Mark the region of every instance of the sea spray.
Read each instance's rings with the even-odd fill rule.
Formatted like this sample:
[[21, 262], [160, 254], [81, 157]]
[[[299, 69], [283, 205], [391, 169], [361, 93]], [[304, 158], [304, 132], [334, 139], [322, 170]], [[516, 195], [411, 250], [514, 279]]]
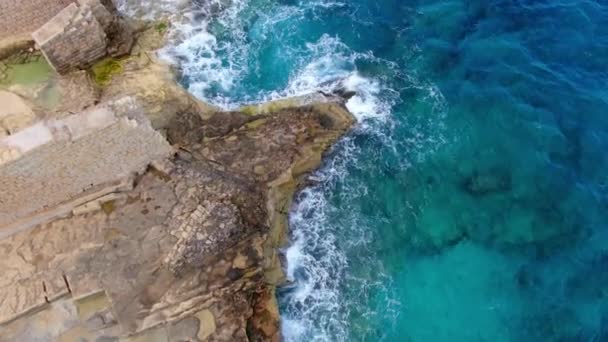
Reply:
[[190, 0], [156, 0], [152, 1], [146, 0], [115, 0], [118, 10], [130, 17], [151, 20], [157, 19], [164, 16], [170, 16], [181, 10], [188, 10]]
[[[249, 74], [255, 73], [256, 61], [249, 61], [256, 47], [254, 42], [248, 41], [247, 36], [272, 34], [273, 25], [283, 20], [297, 20], [306, 14], [306, 9], [295, 10], [291, 7], [279, 7], [274, 16], [265, 17], [247, 31], [248, 2], [240, 1], [232, 7], [212, 18], [208, 18], [197, 24], [190, 22], [178, 25], [179, 35], [186, 38], [162, 50], [163, 56], [178, 63], [184, 75], [184, 81], [189, 90], [202, 99], [225, 108], [235, 108], [243, 104], [266, 101], [320, 91], [328, 93], [341, 89], [357, 93], [345, 104], [359, 121], [356, 131], [387, 136], [382, 131], [390, 122], [391, 107], [398, 99], [395, 93], [379, 80], [362, 76], [357, 69], [358, 60], [390, 66], [390, 63], [378, 59], [368, 52], [360, 53], [353, 51], [337, 37], [324, 34], [314, 41], [306, 43], [293, 51], [286, 52], [292, 60], [285, 83], [281, 88], [262, 90], [250, 89], [242, 84]], [[323, 341], [347, 340], [349, 335], [349, 307], [341, 294], [348, 265], [345, 253], [336, 242], [329, 219], [325, 212], [340, 210], [328, 203], [325, 191], [327, 185], [347, 175], [347, 167], [356, 165], [357, 149], [352, 136], [342, 140], [322, 169], [312, 176], [320, 185], [303, 190], [290, 213], [290, 245], [284, 250], [286, 272], [291, 285], [281, 291], [282, 331], [286, 341], [299, 341], [305, 338]], [[369, 227], [353, 225], [349, 243], [364, 246], [370, 238]], [[373, 279], [349, 279], [362, 289], [373, 284]], [[352, 194], [364, 195], [366, 189], [352, 189]], [[212, 33], [214, 29], [227, 36], [222, 40]], [[338, 4], [318, 3], [325, 8], [342, 5]], [[382, 277], [381, 265], [378, 265], [378, 277]], [[370, 311], [368, 317], [378, 314]]]
[[[302, 95], [317, 91], [331, 92], [339, 88], [353, 88], [359, 96], [350, 101], [350, 106], [354, 108], [367, 101], [361, 101], [361, 96], [370, 96], [369, 91], [380, 92], [378, 82], [361, 76], [356, 71], [355, 65], [359, 59], [389, 64], [388, 62], [379, 60], [369, 53], [355, 53], [337, 38], [324, 34], [316, 42], [307, 42], [303, 46], [292, 51], [286, 45], [284, 54], [290, 63], [286, 83], [280, 88], [263, 90], [247, 88], [245, 79], [258, 71], [259, 61], [251, 59], [257, 47], [254, 39], [262, 39], [267, 35], [273, 34], [274, 25], [283, 20], [299, 21], [318, 6], [322, 8], [329, 8], [343, 5], [342, 3], [320, 2], [313, 3], [302, 9], [292, 6], [275, 6], [273, 15], [263, 15], [252, 8], [251, 1], [235, 0], [229, 6], [215, 13], [210, 9], [214, 7], [214, 2], [206, 3], [182, 12], [182, 19], [174, 23], [172, 43], [159, 52], [160, 56], [177, 65], [183, 76], [183, 82], [191, 92], [203, 100], [227, 109], [232, 109], [245, 104], [268, 101], [286, 97]], [[358, 111], [359, 116], [368, 115], [378, 115], [387, 116], [390, 111], [386, 108], [382, 111], [374, 110]], [[254, 4], [262, 8], [271, 6], [272, 1], [261, 1]], [[252, 16], [257, 18], [254, 24], [250, 23]]]
[[[370, 245], [377, 239], [374, 223], [357, 214], [360, 209], [352, 205], [371, 194], [367, 184], [349, 179], [368, 162], [371, 143], [386, 150], [387, 155], [397, 156], [399, 147], [414, 145], [421, 151], [431, 150], [424, 140], [430, 141], [439, 135], [423, 131], [407, 142], [396, 141], [391, 138], [394, 127], [393, 108], [402, 102], [400, 87], [411, 87], [432, 97], [435, 103], [442, 103], [441, 93], [431, 85], [407, 73], [394, 62], [378, 57], [371, 51], [356, 51], [349, 47], [340, 35], [313, 31], [309, 38], [296, 31], [310, 24], [310, 20], [320, 20], [335, 10], [349, 13], [357, 10], [344, 2], [320, 1], [279, 5], [274, 1], [234, 0], [229, 7], [216, 11], [216, 2], [197, 2], [185, 9], [170, 9], [171, 1], [163, 1], [160, 9], [174, 16], [169, 45], [160, 52], [161, 56], [176, 65], [183, 75], [182, 83], [197, 97], [226, 109], [233, 109], [245, 104], [261, 102], [319, 91], [329, 93], [339, 90], [355, 91], [355, 95], [345, 104], [359, 121], [354, 131], [338, 143], [328, 155], [321, 169], [310, 176], [318, 184], [303, 190], [298, 196], [290, 213], [290, 244], [284, 251], [286, 272], [291, 284], [279, 291], [283, 335], [287, 341], [349, 341], [353, 335], [382, 337], [371, 322], [395, 322], [402, 304], [393, 292], [391, 276], [385, 271], [381, 260]], [[364, 263], [373, 269], [374, 273], [352, 268], [353, 263]], [[405, 79], [395, 88], [388, 76]], [[427, 122], [441, 122], [440, 110]], [[379, 300], [388, 304], [378, 307], [372, 304]], [[400, 159], [400, 167], [408, 164], [408, 160]], [[367, 149], [362, 149], [362, 142], [369, 145]]]
[[433, 0], [424, 1], [372, 0], [236, 0], [219, 12], [199, 0], [172, 20], [171, 43], [162, 53], [182, 69], [182, 84], [200, 98], [226, 108], [318, 90], [327, 91], [346, 88], [358, 91], [347, 106], [360, 119], [353, 131], [333, 148], [311, 180], [316, 184], [298, 194], [290, 218], [291, 244], [285, 249], [287, 273], [292, 282], [278, 292], [285, 339], [289, 341], [608, 341], [606, 222], [608, 126], [606, 116], [608, 6], [602, 1], [567, 0], [562, 2]]

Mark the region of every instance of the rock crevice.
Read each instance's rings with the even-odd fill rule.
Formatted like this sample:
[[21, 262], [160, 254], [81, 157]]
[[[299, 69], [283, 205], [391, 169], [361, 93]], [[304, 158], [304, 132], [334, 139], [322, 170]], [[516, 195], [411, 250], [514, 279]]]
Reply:
[[[136, 45], [136, 54], [123, 61], [124, 69], [98, 91], [95, 108], [86, 109], [84, 113], [98, 113], [83, 126], [81, 121], [73, 122], [73, 116], [58, 115], [57, 122], [80, 123], [67, 135], [57, 138], [58, 131], [49, 130], [50, 138], [70, 141], [69, 148], [76, 148], [75, 140], [101, 136], [90, 141], [104, 143], [108, 150], [99, 150], [115, 159], [103, 165], [109, 169], [101, 178], [88, 171], [96, 157], [85, 152], [63, 155], [49, 153], [53, 164], [65, 159], [77, 164], [79, 175], [90, 175], [93, 186], [102, 178], [118, 179], [116, 186], [102, 193], [73, 194], [79, 201], [60, 215], [38, 217], [34, 220], [26, 214], [19, 218], [28, 221], [27, 228], [6, 233], [0, 245], [0, 340], [39, 341], [113, 340], [126, 341], [280, 341], [279, 316], [274, 290], [284, 279], [277, 250], [286, 241], [288, 212], [292, 197], [306, 174], [319, 166], [324, 152], [352, 126], [353, 120], [340, 99], [318, 94], [225, 112], [196, 100], [176, 84], [169, 68], [155, 61], [142, 45]], [[140, 127], [162, 141], [162, 153], [137, 164], [133, 175], [111, 174], [114, 167], [122, 170], [133, 157], [114, 152], [122, 149], [119, 137], [132, 137]], [[44, 152], [39, 146], [21, 150], [15, 159], [0, 165], [0, 169], [16, 165], [16, 161]], [[125, 118], [112, 113], [121, 108], [119, 98], [127, 98], [139, 114]], [[126, 127], [110, 141], [101, 133], [124, 118]], [[56, 185], [37, 188], [36, 201], [60, 194]], [[44, 181], [53, 185], [53, 177], [43, 174]], [[15, 132], [5, 138], [14, 140], [20, 133]], [[139, 38], [145, 40], [149, 32], [142, 32]]]

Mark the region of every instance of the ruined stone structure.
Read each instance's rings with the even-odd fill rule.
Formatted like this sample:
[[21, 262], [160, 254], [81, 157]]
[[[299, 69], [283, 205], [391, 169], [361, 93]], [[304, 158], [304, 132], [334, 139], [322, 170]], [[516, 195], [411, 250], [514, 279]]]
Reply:
[[[75, 205], [112, 191], [119, 187], [124, 187], [124, 183], [133, 173], [142, 172], [150, 162], [167, 157], [172, 153], [172, 149], [161, 135], [152, 128], [148, 120], [135, 102], [129, 97], [59, 120], [43, 121], [0, 140], [0, 221], [0, 237], [22, 226], [20, 220], [27, 217], [30, 222], [33, 215], [55, 215], [71, 211]], [[49, 213], [47, 208], [53, 208], [60, 211]]]
[[57, 72], [64, 74], [75, 68], [85, 69], [101, 58], [108, 55], [114, 57], [123, 56], [129, 53], [133, 43], [133, 33], [129, 24], [119, 14], [112, 0], [0, 0], [0, 58], [5, 58], [17, 52], [29, 49], [35, 46], [41, 50], [51, 65]]
[[117, 20], [114, 6], [109, 3], [108, 7], [104, 6], [99, 0], [79, 0], [77, 4], [72, 3], [61, 11], [32, 34], [36, 44], [41, 50], [51, 65], [60, 73], [64, 73], [74, 68], [81, 67], [86, 67], [108, 54], [108, 47], [111, 41], [110, 35], [114, 30]]
[[0, 38], [9, 36], [20, 35], [24, 35], [28, 36], [66, 7], [71, 4], [77, 2], [77, 0], [0, 0]]

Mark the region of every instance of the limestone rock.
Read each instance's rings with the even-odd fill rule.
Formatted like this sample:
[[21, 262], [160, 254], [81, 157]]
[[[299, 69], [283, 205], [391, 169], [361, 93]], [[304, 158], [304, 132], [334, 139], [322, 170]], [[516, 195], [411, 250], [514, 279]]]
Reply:
[[148, 54], [142, 54], [138, 56], [133, 56], [124, 61], [124, 71], [120, 74], [115, 76], [110, 84], [102, 89], [101, 101], [121, 96], [128, 95], [138, 98], [143, 103], [146, 114], [151, 120], [153, 127], [160, 129], [165, 128], [176, 113], [187, 112], [202, 113], [204, 116], [219, 110], [196, 99], [178, 84], [170, 67], [156, 60]]
[[35, 122], [37, 118], [32, 104], [30, 104], [23, 98], [11, 92], [0, 90], [0, 102], [3, 106], [0, 106], [0, 137], [11, 134], [13, 134]]
[[[78, 204], [60, 216], [28, 218], [28, 227], [0, 234], [0, 340], [19, 341], [180, 341], [184, 340], [233, 341], [280, 341], [279, 317], [274, 290], [283, 279], [277, 248], [284, 242], [291, 199], [305, 175], [319, 165], [323, 153], [355, 123], [340, 99], [315, 94], [227, 113], [196, 100], [177, 84], [170, 68], [151, 57], [148, 50], [123, 60], [124, 70], [99, 92], [101, 104], [84, 112], [122, 112], [128, 104], [116, 99], [126, 97], [139, 104], [154, 128], [165, 131], [168, 142], [180, 150], [177, 154], [169, 153], [163, 140], [163, 160], [138, 164], [139, 176], [129, 179], [129, 186], [117, 186], [91, 197], [80, 197]], [[74, 148], [73, 137], [88, 138], [94, 146], [103, 145], [93, 155], [85, 153], [71, 154], [70, 167], [60, 168], [52, 174], [70, 174], [71, 170], [90, 167], [98, 154], [113, 156], [103, 166], [102, 178], [90, 173], [92, 183], [116, 176], [110, 171], [124, 166], [141, 156], [115, 152], [134, 145], [121, 146], [120, 140], [142, 125], [149, 127], [147, 120], [138, 115], [107, 121], [108, 116], [99, 113], [81, 121], [78, 116], [63, 116], [71, 125], [42, 126], [51, 138], [67, 139], [65, 152]], [[70, 186], [60, 187], [41, 167], [42, 181], [37, 187], [36, 206], [44, 198], [54, 198]], [[102, 130], [113, 126], [117, 120], [124, 126], [114, 137], [101, 134]], [[21, 160], [31, 152], [20, 145]], [[61, 163], [65, 158], [51, 158], [49, 154], [49, 163]], [[111, 124], [105, 128], [95, 125], [105, 122]], [[58, 198], [59, 208], [66, 205]]]
[[231, 243], [230, 238], [243, 230], [239, 221], [238, 207], [228, 202], [220, 202], [203, 200], [192, 213], [191, 212], [177, 230], [171, 233], [179, 239], [173, 250], [169, 255], [166, 262], [170, 265], [171, 270], [176, 274], [180, 274], [185, 267], [200, 267], [206, 257], [214, 255], [229, 247]]

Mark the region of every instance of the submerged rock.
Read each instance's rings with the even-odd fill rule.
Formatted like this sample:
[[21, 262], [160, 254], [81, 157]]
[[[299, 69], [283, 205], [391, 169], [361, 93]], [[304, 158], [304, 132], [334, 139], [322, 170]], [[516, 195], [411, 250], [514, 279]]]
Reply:
[[[529, 177], [507, 166], [491, 165], [489, 166], [467, 167], [461, 172], [443, 171], [431, 177], [420, 171], [407, 173], [408, 188], [402, 192], [410, 196], [401, 201], [424, 203], [422, 199], [432, 192], [434, 201], [403, 212], [403, 225], [407, 231], [404, 239], [407, 249], [417, 253], [430, 254], [439, 253], [463, 240], [470, 240], [488, 248], [510, 253], [514, 252], [544, 258], [575, 244], [589, 235], [590, 219], [583, 215], [579, 199], [573, 196], [567, 183], [557, 182], [549, 175], [533, 183], [523, 178], [518, 182], [519, 177]], [[416, 195], [417, 200], [410, 200]]]
[[464, 181], [464, 189], [470, 194], [474, 196], [479, 196], [508, 191], [511, 189], [511, 176], [508, 169], [499, 168], [485, 172], [475, 172]]

